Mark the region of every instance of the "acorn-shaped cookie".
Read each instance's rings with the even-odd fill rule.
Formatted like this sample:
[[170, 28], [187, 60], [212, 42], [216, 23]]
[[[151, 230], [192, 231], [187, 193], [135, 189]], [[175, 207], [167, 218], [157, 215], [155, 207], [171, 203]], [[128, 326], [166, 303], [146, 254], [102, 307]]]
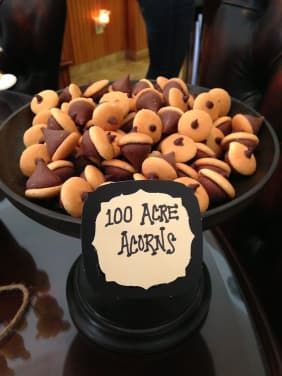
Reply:
[[167, 97], [165, 97], [166, 104], [169, 106], [172, 106], [178, 108], [184, 112], [187, 111], [188, 107], [187, 103], [188, 97], [188, 96], [182, 93], [182, 91], [176, 88], [171, 88], [168, 93]]
[[[75, 156], [76, 159], [75, 162], [78, 167], [79, 171], [82, 168], [86, 167], [84, 166], [91, 163], [100, 164], [102, 159], [103, 159], [99, 154], [96, 149], [95, 146], [92, 141], [89, 134], [89, 130], [85, 130], [82, 137], [80, 143]], [[82, 164], [83, 166], [80, 165]]]
[[36, 163], [38, 159], [43, 159], [45, 163], [49, 163], [51, 158], [47, 150], [46, 144], [33, 144], [24, 149], [20, 157], [19, 164], [21, 172], [27, 177], [30, 177], [34, 171], [36, 167]]
[[135, 102], [135, 107], [137, 111], [141, 110], [142, 109], [147, 109], [156, 112], [162, 107], [163, 103], [162, 95], [157, 91], [158, 90], [148, 88], [141, 91], [137, 94]]
[[264, 117], [262, 116], [256, 116], [248, 114], [242, 114], [238, 113], [232, 117], [232, 126], [233, 132], [247, 132], [251, 133], [256, 134], [258, 133], [264, 121]]
[[215, 99], [211, 96], [209, 92], [204, 92], [197, 95], [197, 96], [194, 100], [193, 109], [196, 110], [200, 110], [204, 111], [209, 114], [211, 118], [213, 121], [217, 119], [219, 117], [219, 113], [220, 109], [218, 104]]
[[119, 147], [120, 145], [122, 155], [129, 161], [136, 171], [140, 171], [142, 164], [144, 160], [148, 155], [151, 151], [152, 146], [153, 142], [152, 138], [149, 135], [135, 132], [131, 132], [123, 136], [119, 140]]
[[84, 170], [81, 175], [81, 177], [85, 179], [91, 186], [94, 189], [92, 190], [96, 190], [96, 188], [105, 182], [105, 178], [102, 172], [97, 167], [90, 165], [86, 165], [88, 166], [85, 166]]
[[127, 95], [126, 93], [119, 91], [110, 91], [102, 96], [99, 102], [99, 104], [110, 102], [114, 104], [116, 106], [120, 107], [123, 117], [126, 117], [127, 115], [130, 111], [130, 105], [131, 107], [130, 99]]
[[50, 116], [48, 120], [48, 129], [55, 130], [64, 130], [70, 132], [75, 132], [79, 133], [79, 132], [74, 122], [70, 116], [61, 110], [57, 108], [52, 108], [50, 111]]
[[176, 170], [178, 177], [189, 177], [195, 179], [199, 178], [198, 177], [198, 172], [193, 168], [191, 166], [184, 163], [176, 163]]
[[136, 115], [133, 121], [133, 126], [132, 131], [138, 132], [139, 133], [143, 133], [148, 135], [152, 138], [154, 143], [156, 143], [161, 139], [163, 126], [160, 118], [157, 113], [151, 110], [147, 109], [142, 109], [136, 113]]
[[168, 180], [173, 180], [177, 178], [177, 174], [175, 166], [175, 162], [174, 153], [170, 153], [166, 155], [154, 156], [150, 156], [143, 161], [142, 168], [142, 173], [147, 179]]
[[188, 108], [187, 101], [189, 97], [189, 92], [187, 86], [184, 82], [184, 81], [178, 78], [173, 78], [168, 80], [168, 82], [164, 85], [163, 92], [165, 102], [167, 106], [171, 106], [176, 107], [183, 111], [183, 112], [187, 111]]
[[231, 170], [229, 164], [223, 161], [216, 158], [209, 157], [207, 158], [200, 158], [193, 162], [192, 166], [195, 170], [199, 172], [202, 169], [210, 169], [217, 172], [218, 173], [227, 178], [230, 176]]
[[88, 158], [95, 163], [99, 165], [102, 160], [108, 160], [112, 159], [114, 155], [114, 151], [111, 143], [106, 133], [103, 129], [99, 127], [94, 126], [84, 132], [76, 157], [83, 156]]
[[163, 93], [165, 98], [167, 99], [169, 95], [169, 92], [172, 88], [180, 90], [183, 94], [183, 95], [187, 96], [187, 98], [188, 100], [189, 92], [188, 88], [186, 84], [182, 79], [178, 78], [174, 77], [176, 78], [171, 78], [167, 80], [163, 86]]
[[127, 94], [128, 98], [131, 94], [132, 88], [131, 89], [130, 77], [131, 76], [127, 75], [115, 81], [110, 85], [110, 90], [122, 92]]
[[56, 196], [59, 194], [61, 188], [62, 182], [60, 178], [52, 171], [47, 167], [43, 159], [38, 159], [36, 163], [36, 167], [34, 171], [27, 181], [26, 184], [25, 196], [30, 198], [41, 199], [45, 199]]
[[194, 103], [194, 96], [191, 94], [190, 93], [187, 101], [188, 110], [189, 110], [193, 109]]
[[67, 112], [77, 126], [81, 129], [86, 125], [88, 121], [92, 119], [93, 111], [95, 107], [95, 103], [85, 98], [77, 98], [69, 102], [68, 110]]
[[42, 111], [47, 110], [48, 110], [57, 106], [59, 102], [59, 97], [56, 91], [50, 90], [44, 90], [34, 95], [30, 103], [30, 107], [31, 111], [35, 114], [37, 114]]
[[158, 112], [159, 118], [160, 116], [163, 125], [163, 129], [162, 133], [165, 135], [169, 135], [173, 133], [177, 133], [178, 129], [178, 122], [180, 118], [183, 114], [184, 112], [180, 109], [176, 107], [170, 106], [165, 106], [167, 107], [162, 107]]
[[24, 146], [27, 147], [33, 144], [42, 143], [43, 139], [44, 141], [44, 136], [42, 130], [42, 129], [47, 127], [47, 125], [45, 124], [37, 124], [30, 127], [24, 132], [23, 139]]
[[116, 158], [121, 154], [119, 143], [120, 138], [124, 136], [125, 134], [126, 133], [120, 130], [116, 130], [118, 131], [108, 131], [106, 132], [108, 139], [113, 147], [114, 155], [113, 157]]
[[216, 103], [218, 108], [219, 108], [219, 117], [224, 116], [225, 116], [229, 113], [231, 106], [231, 97], [229, 93], [224, 89], [220, 88], [214, 88], [209, 90], [209, 94], [213, 99]]
[[57, 160], [47, 164], [48, 169], [54, 172], [60, 179], [62, 183], [64, 182], [71, 177], [75, 175], [75, 170], [74, 165], [71, 161], [67, 160]]
[[207, 138], [206, 143], [207, 146], [214, 151], [217, 158], [221, 157], [223, 153], [223, 149], [221, 145], [221, 143], [224, 137], [225, 137], [223, 132], [218, 128], [214, 126], [212, 126], [212, 127]]
[[79, 177], [71, 177], [63, 183], [60, 193], [60, 200], [61, 204], [65, 211], [73, 217], [80, 218], [82, 214], [83, 208], [84, 203], [87, 197], [88, 192], [94, 191], [91, 186], [85, 179]]
[[131, 131], [133, 127], [133, 123], [136, 113], [134, 112], [129, 112], [126, 117], [122, 120], [122, 123], [120, 129], [121, 130], [127, 133]]
[[139, 173], [134, 173], [133, 176], [133, 180], [137, 181], [144, 180], [148, 180], [143, 174]]
[[209, 196], [209, 199], [212, 204], [218, 204], [223, 203], [232, 199], [235, 197], [235, 190], [232, 184], [222, 175], [217, 172], [210, 169], [206, 169], [204, 168], [199, 171], [198, 181], [202, 184]]
[[81, 90], [78, 85], [74, 84], [75, 83], [71, 83], [67, 86], [60, 92], [59, 97], [59, 104], [60, 104], [64, 102], [69, 102], [72, 100], [81, 96]]
[[259, 143], [259, 138], [254, 134], [246, 132], [234, 132], [224, 137], [221, 142], [221, 147], [225, 150], [229, 148], [229, 144], [232, 142], [238, 142], [248, 147], [251, 153], [255, 150]]
[[200, 211], [202, 213], [206, 212], [209, 206], [209, 197], [205, 189], [200, 183], [200, 182], [192, 178], [186, 177], [181, 177], [174, 180], [176, 182], [183, 184], [188, 187], [192, 189], [195, 196], [198, 202]]
[[48, 124], [48, 120], [51, 115], [50, 110], [51, 109], [46, 109], [48, 110], [43, 110], [39, 112], [36, 114], [35, 115], [32, 120], [32, 126], [39, 124]]
[[256, 159], [251, 149], [247, 146], [241, 143], [234, 141], [229, 144], [228, 150], [225, 155], [225, 160], [231, 167], [233, 171], [240, 175], [249, 176], [255, 173], [256, 169]]
[[153, 89], [154, 89], [154, 86], [150, 80], [146, 79], [141, 79], [137, 82], [136, 82], [132, 89], [132, 94], [133, 98], [135, 96], [141, 91], [148, 88]]
[[126, 162], [118, 159], [113, 159], [111, 160], [102, 162], [102, 165], [105, 177], [107, 181], [114, 181], [112, 182], [118, 181], [131, 180], [133, 175], [133, 173], [135, 173], [133, 166]]
[[91, 122], [92, 122], [94, 126], [97, 126], [105, 130], [105, 131], [109, 131], [116, 130], [120, 128], [122, 123], [124, 113], [122, 109], [118, 106], [115, 105], [115, 103], [110, 102], [107, 102], [100, 104], [94, 109], [92, 118]]
[[213, 127], [215, 127], [221, 130], [224, 135], [225, 136], [231, 133], [232, 131], [232, 118], [229, 116], [222, 116], [215, 120], [213, 124]]
[[194, 158], [194, 160], [196, 160], [202, 158], [207, 158], [211, 157], [214, 158], [216, 157], [216, 153], [207, 145], [203, 143], [196, 142], [195, 144], [197, 149], [196, 154]]
[[162, 92], [165, 86], [169, 79], [163, 76], [158, 76], [156, 79], [156, 86], [155, 84], [156, 89]]
[[206, 140], [208, 136], [213, 125], [212, 119], [208, 113], [202, 110], [193, 109], [185, 112], [179, 120], [178, 125], [178, 132], [191, 138], [196, 142], [201, 142]]
[[88, 86], [83, 93], [83, 96], [87, 98], [92, 98], [96, 104], [97, 103], [98, 103], [101, 97], [107, 92], [108, 92], [109, 86], [109, 80], [103, 79], [105, 80], [100, 80], [93, 83]]
[[77, 132], [70, 132], [63, 130], [55, 130], [44, 128], [42, 130], [47, 149], [52, 161], [67, 159], [71, 155], [78, 143], [80, 137]]
[[195, 157], [197, 150], [196, 144], [191, 138], [184, 135], [177, 133], [175, 133], [170, 135], [161, 141], [160, 145], [160, 149], [163, 154], [168, 154], [166, 153], [174, 152], [175, 160], [177, 162], [187, 162], [191, 160]]

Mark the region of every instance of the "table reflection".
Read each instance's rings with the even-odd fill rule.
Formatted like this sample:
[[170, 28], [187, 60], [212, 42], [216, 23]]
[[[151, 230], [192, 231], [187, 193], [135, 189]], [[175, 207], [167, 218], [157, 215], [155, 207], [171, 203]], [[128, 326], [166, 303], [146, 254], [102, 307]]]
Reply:
[[[89, 343], [79, 335], [75, 337], [70, 347], [65, 360], [63, 376], [84, 376], [92, 374], [102, 375], [103, 374], [107, 375], [113, 373], [124, 376], [131, 375], [146, 375], [150, 374], [159, 375], [172, 375], [179, 374], [212, 376], [216, 375], [211, 354], [204, 339], [201, 335], [197, 334], [172, 350], [160, 353], [148, 355], [136, 355], [120, 354], [104, 350]], [[199, 362], [199, 354], [201, 354], [201, 362]]]
[[[216, 375], [221, 376], [266, 376], [266, 371], [259, 336], [255, 331], [240, 287], [221, 249], [210, 232], [205, 232], [204, 241], [204, 260], [209, 270], [212, 282], [212, 295], [209, 313], [206, 321], [199, 334], [192, 337], [169, 351], [151, 355], [135, 356], [110, 352], [97, 347], [80, 337], [70, 318], [66, 298], [66, 281], [70, 268], [81, 253], [79, 240], [58, 233], [40, 225], [22, 214], [5, 199], [0, 204], [0, 242], [1, 246], [0, 259], [0, 283], [22, 282], [30, 289], [32, 296], [30, 307], [25, 316], [26, 322], [16, 329], [14, 334], [9, 338], [19, 344], [12, 346], [16, 353], [11, 353], [9, 342], [0, 344], [0, 375], [40, 376], [49, 375], [64, 376], [114, 373], [118, 375], [156, 373], [179, 375], [184, 373], [200, 376]], [[13, 313], [12, 304], [0, 298], [0, 311]], [[8, 320], [6, 315], [0, 320]], [[16, 293], [13, 299], [17, 299]]]

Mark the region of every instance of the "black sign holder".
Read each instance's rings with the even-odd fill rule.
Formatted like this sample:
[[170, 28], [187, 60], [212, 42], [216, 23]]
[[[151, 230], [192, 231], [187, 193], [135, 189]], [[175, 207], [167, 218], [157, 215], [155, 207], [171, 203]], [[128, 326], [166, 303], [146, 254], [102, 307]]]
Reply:
[[[165, 350], [175, 345], [196, 331], [200, 329], [208, 313], [211, 294], [211, 284], [209, 274], [202, 257], [202, 230], [201, 217], [197, 201], [191, 188], [178, 183], [167, 181], [126, 181], [102, 186], [88, 196], [84, 209], [81, 229], [82, 249], [82, 254], [76, 261], [70, 271], [67, 282], [67, 297], [71, 316], [76, 327], [81, 332], [90, 340], [108, 349], [123, 352], [148, 353]], [[189, 222], [185, 230], [190, 226], [194, 236], [191, 246], [191, 260], [187, 267], [185, 277], [180, 277], [170, 283], [166, 283], [151, 287], [147, 290], [140, 287], [124, 286], [114, 282], [107, 282], [104, 274], [99, 266], [97, 253], [92, 244], [95, 233], [95, 220], [101, 209], [101, 203], [108, 201], [117, 196], [135, 193], [141, 189], [146, 192], [157, 193], [165, 193], [172, 197], [181, 198], [183, 205], [189, 214]], [[104, 240], [110, 243], [110, 238]]]

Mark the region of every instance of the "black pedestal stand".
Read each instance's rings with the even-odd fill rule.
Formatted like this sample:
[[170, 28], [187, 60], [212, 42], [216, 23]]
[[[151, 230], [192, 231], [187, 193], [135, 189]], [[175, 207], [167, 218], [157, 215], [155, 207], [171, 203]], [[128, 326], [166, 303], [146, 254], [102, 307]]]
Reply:
[[67, 284], [67, 297], [71, 316], [74, 323], [80, 332], [84, 334], [88, 339], [110, 350], [122, 352], [148, 353], [165, 350], [175, 345], [180, 342], [200, 328], [204, 321], [208, 313], [211, 294], [211, 285], [209, 273], [203, 262], [202, 277], [192, 305], [191, 305], [174, 320], [163, 325], [145, 329], [132, 329], [118, 326], [103, 317], [95, 311], [95, 307], [91, 306], [83, 291], [87, 291], [87, 286], [83, 286], [85, 279], [82, 256], [80, 256], [74, 264], [69, 274]]

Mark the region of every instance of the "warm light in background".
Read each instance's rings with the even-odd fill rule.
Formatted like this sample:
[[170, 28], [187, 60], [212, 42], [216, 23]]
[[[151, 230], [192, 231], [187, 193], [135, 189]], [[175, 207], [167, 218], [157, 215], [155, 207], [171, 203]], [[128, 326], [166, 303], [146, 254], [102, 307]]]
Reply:
[[105, 28], [110, 21], [110, 11], [105, 9], [100, 9], [97, 15], [93, 17], [95, 24], [96, 35], [97, 34], [101, 34], [103, 33]]

